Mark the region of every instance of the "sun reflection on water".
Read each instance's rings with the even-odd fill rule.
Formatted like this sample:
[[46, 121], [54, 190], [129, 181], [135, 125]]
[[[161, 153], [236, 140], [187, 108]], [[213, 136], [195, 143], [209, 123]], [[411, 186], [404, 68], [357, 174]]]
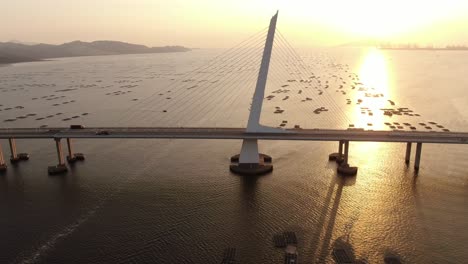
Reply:
[[356, 88], [358, 92], [354, 101], [359, 104], [354, 113], [355, 126], [359, 128], [363, 128], [367, 130], [381, 130], [385, 129], [383, 112], [380, 110], [388, 106], [388, 98], [390, 98], [391, 94], [389, 79], [389, 69], [388, 69], [385, 55], [378, 49], [374, 48], [369, 50], [363, 59], [359, 71], [359, 75], [360, 83]]
[[[372, 48], [363, 57], [359, 70], [359, 83], [356, 87], [355, 100], [358, 104], [353, 113], [356, 127], [368, 130], [383, 130], [387, 129], [385, 123], [386, 117], [381, 109], [390, 108], [388, 99], [392, 97], [391, 92], [390, 75], [385, 54], [380, 49]], [[384, 144], [379, 142], [354, 143], [352, 152], [356, 157], [360, 157], [359, 165], [374, 167], [370, 164], [380, 165], [381, 155], [386, 149]], [[366, 181], [372, 181], [372, 179], [366, 179]]]
[[388, 96], [389, 89], [389, 85], [388, 78], [389, 80], [388, 72], [385, 55], [379, 49], [373, 48], [368, 53], [364, 59], [360, 69], [360, 78], [363, 83], [367, 86], [375, 89], [375, 92], [379, 92], [385, 94], [383, 95]]

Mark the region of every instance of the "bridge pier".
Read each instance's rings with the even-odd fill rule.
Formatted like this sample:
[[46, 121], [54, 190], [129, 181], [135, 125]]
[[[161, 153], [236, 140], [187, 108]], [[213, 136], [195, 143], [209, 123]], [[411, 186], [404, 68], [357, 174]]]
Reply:
[[357, 174], [358, 168], [356, 167], [351, 167], [348, 162], [349, 146], [349, 141], [348, 140], [344, 141], [340, 141], [340, 148], [342, 144], [344, 144], [344, 148], [343, 159], [342, 163], [338, 165], [337, 172], [340, 174], [348, 176], [353, 176]]
[[258, 144], [257, 139], [244, 139], [242, 145], [241, 151], [239, 155], [234, 155], [231, 159], [230, 171], [236, 174], [243, 175], [260, 175], [268, 173], [272, 171], [274, 167], [270, 164], [272, 160], [270, 156], [264, 154], [258, 153]]
[[17, 141], [13, 138], [9, 138], [8, 140], [9, 140], [10, 153], [11, 153], [10, 157], [10, 161], [11, 163], [15, 163], [19, 161], [19, 159], [17, 155], [16, 142]]
[[58, 161], [59, 162], [58, 165], [54, 166], [49, 166], [48, 168], [48, 172], [50, 175], [64, 173], [68, 171], [68, 169], [65, 164], [63, 156], [63, 152], [60, 138], [55, 138], [56, 147], [57, 151]]
[[331, 153], [329, 156], [329, 160], [331, 161], [335, 161], [339, 164], [343, 162], [343, 149], [344, 141], [340, 140], [339, 142], [338, 151], [337, 153]]
[[84, 154], [80, 153], [73, 153], [73, 147], [72, 140], [71, 138], [67, 138], [67, 142], [68, 154], [66, 158], [69, 163], [73, 163], [77, 161], [82, 161], [86, 158], [84, 158]]
[[344, 164], [348, 164], [348, 160], [349, 148], [349, 141], [345, 141], [344, 144], [344, 154], [343, 158]]
[[339, 143], [339, 148], [338, 152], [340, 155], [341, 158], [343, 155], [343, 149], [344, 141], [340, 140]]
[[416, 150], [415, 159], [414, 169], [417, 173], [418, 170], [419, 172], [420, 164], [422, 149], [422, 143], [420, 142], [418, 142], [416, 146]]
[[19, 161], [24, 160], [28, 160], [29, 158], [29, 154], [25, 153], [17, 153], [16, 141], [15, 138], [9, 138], [8, 141], [9, 139], [10, 153], [11, 151], [10, 162], [12, 163], [16, 163]]
[[405, 163], [408, 165], [410, 162], [411, 150], [412, 144], [411, 142], [407, 142], [406, 149], [405, 159]]
[[7, 166], [4, 159], [1, 143], [0, 144], [0, 172], [2, 172], [6, 170], [7, 168]]

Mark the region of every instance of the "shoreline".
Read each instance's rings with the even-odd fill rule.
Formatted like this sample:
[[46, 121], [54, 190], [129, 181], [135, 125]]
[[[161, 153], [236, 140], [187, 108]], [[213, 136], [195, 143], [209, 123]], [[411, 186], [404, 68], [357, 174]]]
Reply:
[[57, 57], [40, 59], [22, 60], [8, 62], [4, 62], [0, 61], [0, 67], [15, 64], [22, 63], [37, 62], [54, 61], [54, 59], [68, 58], [85, 57], [109, 56], [128, 55], [132, 55], [153, 54], [160, 54], [165, 53], [163, 54], [170, 53], [181, 53], [193, 51], [190, 48], [189, 50], [177, 51], [160, 52], [142, 53], [129, 53], [109, 54], [89, 55], [81, 55], [71, 56]]

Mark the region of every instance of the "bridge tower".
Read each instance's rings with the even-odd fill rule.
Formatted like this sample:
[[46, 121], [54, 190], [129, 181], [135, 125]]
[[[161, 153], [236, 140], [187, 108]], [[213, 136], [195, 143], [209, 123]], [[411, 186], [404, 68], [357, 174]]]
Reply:
[[[271, 19], [262, 58], [255, 90], [252, 101], [250, 113], [246, 130], [246, 134], [267, 133], [287, 133], [285, 130], [278, 128], [264, 126], [260, 124], [261, 111], [265, 93], [265, 89], [267, 80], [274, 39], [275, 35], [278, 11]], [[259, 153], [258, 148], [258, 139], [244, 139], [242, 145], [240, 154], [232, 157], [231, 161], [235, 163], [230, 166], [230, 170], [235, 173], [243, 175], [258, 175], [267, 173], [272, 171], [271, 158], [267, 155]]]

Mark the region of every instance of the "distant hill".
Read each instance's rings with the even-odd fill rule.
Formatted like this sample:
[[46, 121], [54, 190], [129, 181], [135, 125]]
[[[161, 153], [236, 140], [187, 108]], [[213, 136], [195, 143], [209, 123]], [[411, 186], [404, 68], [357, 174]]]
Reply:
[[11, 40], [7, 42], [14, 43], [28, 45], [36, 45], [40, 43], [30, 42], [26, 42], [18, 40]]
[[107, 55], [130, 54], [160, 53], [177, 52], [187, 52], [191, 49], [180, 46], [150, 47], [142, 45], [133, 44], [115, 41], [98, 41], [90, 42], [74, 41], [59, 45], [43, 44], [29, 45], [13, 42], [0, 42], [0, 63], [10, 63], [30, 61], [35, 61], [44, 59], [64, 57], [91, 56]]

